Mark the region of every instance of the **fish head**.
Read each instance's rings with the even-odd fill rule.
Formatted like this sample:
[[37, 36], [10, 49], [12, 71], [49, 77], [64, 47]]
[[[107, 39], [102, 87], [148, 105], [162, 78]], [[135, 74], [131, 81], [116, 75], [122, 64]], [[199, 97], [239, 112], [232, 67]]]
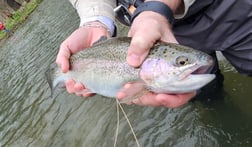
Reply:
[[139, 73], [140, 77], [145, 83], [147, 88], [152, 91], [158, 93], [171, 93], [171, 94], [192, 92], [199, 89], [204, 86], [215, 78], [215, 74], [209, 74], [214, 62], [211, 56], [207, 54], [190, 48], [185, 50], [185, 48], [169, 47], [167, 51], [167, 46], [161, 46], [158, 51], [144, 61], [142, 65]]

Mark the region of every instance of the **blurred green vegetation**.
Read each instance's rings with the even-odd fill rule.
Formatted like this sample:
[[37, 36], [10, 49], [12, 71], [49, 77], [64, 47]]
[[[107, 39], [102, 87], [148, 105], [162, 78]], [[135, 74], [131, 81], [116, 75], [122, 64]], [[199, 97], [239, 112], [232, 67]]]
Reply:
[[7, 33], [3, 31], [0, 31], [0, 40], [2, 39], [9, 33], [17, 28], [19, 24], [23, 23], [26, 19], [40, 3], [43, 0], [32, 0], [28, 3], [23, 3], [20, 9], [16, 11], [11, 15], [13, 16], [5, 20], [4, 24], [5, 26], [10, 32], [7, 32]]

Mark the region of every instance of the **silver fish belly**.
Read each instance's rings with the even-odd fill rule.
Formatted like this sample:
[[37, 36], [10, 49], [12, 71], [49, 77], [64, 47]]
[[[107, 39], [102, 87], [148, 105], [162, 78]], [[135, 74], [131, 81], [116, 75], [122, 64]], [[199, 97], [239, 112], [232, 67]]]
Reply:
[[100, 42], [75, 54], [70, 57], [70, 63], [71, 69], [66, 73], [62, 73], [58, 67], [54, 65], [46, 72], [47, 79], [52, 91], [59, 85], [64, 85], [65, 81], [69, 79], [72, 79], [83, 84], [89, 90], [93, 93], [99, 94], [108, 97], [116, 97], [117, 92], [123, 87], [123, 85], [129, 82], [143, 82], [144, 88], [157, 93], [184, 93], [196, 90], [202, 87], [214, 79], [215, 75], [206, 73], [209, 68], [213, 63], [212, 57], [200, 51], [181, 45], [169, 43], [156, 43], [151, 49], [148, 56], [140, 67], [134, 68], [128, 65], [126, 61], [126, 57], [131, 38], [125, 37], [119, 37], [117, 38], [113, 38]]

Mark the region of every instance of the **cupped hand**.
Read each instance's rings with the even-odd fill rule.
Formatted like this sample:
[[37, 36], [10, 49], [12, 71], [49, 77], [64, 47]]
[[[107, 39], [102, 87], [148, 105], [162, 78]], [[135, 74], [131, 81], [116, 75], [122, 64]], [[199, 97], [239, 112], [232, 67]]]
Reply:
[[[146, 11], [139, 14], [135, 19], [128, 34], [132, 39], [128, 52], [127, 59], [128, 64], [134, 67], [140, 66], [148, 54], [149, 50], [153, 45], [156, 41], [162, 41], [174, 43], [178, 43], [174, 35], [173, 35], [171, 27], [166, 19], [162, 15], [150, 11]], [[134, 104], [148, 106], [163, 106], [173, 108], [179, 107], [185, 104], [197, 94], [194, 92], [183, 94], [157, 94], [152, 92], [148, 92], [141, 97], [128, 103], [130, 104]], [[130, 88], [132, 83], [129, 83], [124, 86], [124, 90], [119, 91], [117, 95], [118, 99], [122, 99], [127, 96], [127, 94], [125, 89]]]
[[[140, 84], [138, 83], [127, 83], [117, 94], [117, 98], [118, 98], [120, 102], [128, 104], [134, 104], [144, 106], [155, 106], [153, 107], [161, 106], [169, 108], [176, 108], [182, 106], [192, 99], [196, 94], [196, 92], [193, 92], [181, 94], [163, 94], [161, 93], [159, 94], [148, 91], [141, 88], [139, 89], [143, 90], [139, 92], [137, 89], [139, 88], [137, 84]], [[133, 97], [133, 101], [132, 99]]]
[[128, 52], [127, 61], [130, 66], [137, 67], [141, 65], [141, 64], [148, 54], [149, 50], [153, 45], [154, 43], [158, 41], [162, 41], [174, 43], [178, 43], [172, 32], [171, 27], [168, 23], [168, 21], [162, 16], [161, 15], [154, 12], [148, 11], [146, 11], [141, 13], [135, 18], [129, 31], [128, 34], [129, 37], [132, 37], [131, 43]]
[[[66, 72], [70, 69], [70, 65], [69, 60], [71, 55], [91, 46], [93, 43], [100, 39], [101, 36], [105, 36], [109, 37], [110, 35], [106, 28], [105, 29], [104, 25], [98, 22], [94, 22], [88, 26], [84, 26], [80, 27], [73, 32], [65, 41], [64, 40], [60, 46], [60, 47], [56, 60], [57, 65], [61, 68], [62, 72]], [[91, 94], [86, 88], [85, 90], [85, 86], [80, 83], [77, 83], [73, 80], [71, 79], [66, 81], [65, 86], [66, 84], [66, 88], [69, 93], [74, 93], [79, 96], [90, 96]], [[96, 27], [98, 26], [103, 26], [101, 27]], [[91, 26], [93, 25], [94, 27]]]

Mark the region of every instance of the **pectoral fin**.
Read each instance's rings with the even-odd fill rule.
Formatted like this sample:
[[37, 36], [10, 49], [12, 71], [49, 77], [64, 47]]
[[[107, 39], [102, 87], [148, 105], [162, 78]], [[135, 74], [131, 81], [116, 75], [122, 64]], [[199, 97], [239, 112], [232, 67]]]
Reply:
[[121, 103], [127, 103], [133, 100], [141, 97], [147, 93], [148, 91], [145, 87], [144, 83], [140, 82], [136, 82], [132, 83], [129, 83], [124, 86], [120, 91], [118, 95], [119, 99], [122, 99], [118, 101]]

